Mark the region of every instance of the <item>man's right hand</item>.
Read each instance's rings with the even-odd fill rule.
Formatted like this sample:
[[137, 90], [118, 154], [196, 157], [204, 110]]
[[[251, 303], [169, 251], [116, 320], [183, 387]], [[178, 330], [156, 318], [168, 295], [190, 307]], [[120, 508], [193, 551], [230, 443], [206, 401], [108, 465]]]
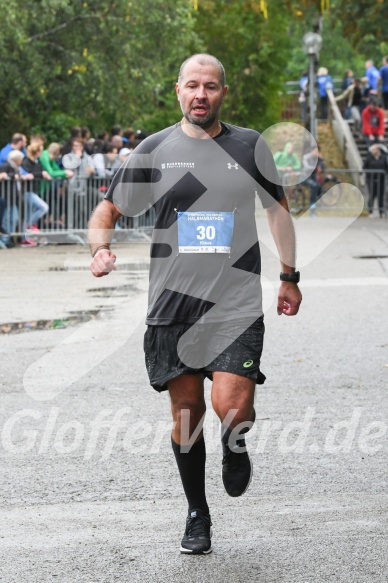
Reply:
[[90, 269], [92, 273], [95, 277], [102, 277], [109, 274], [113, 270], [118, 270], [115, 264], [116, 260], [116, 256], [111, 250], [107, 249], [100, 249], [96, 254], [91, 262]]

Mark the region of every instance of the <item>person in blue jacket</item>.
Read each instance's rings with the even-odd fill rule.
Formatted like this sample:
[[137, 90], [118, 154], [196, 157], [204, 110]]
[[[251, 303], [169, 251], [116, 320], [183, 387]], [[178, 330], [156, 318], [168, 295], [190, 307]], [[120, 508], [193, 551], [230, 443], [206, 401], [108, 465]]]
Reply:
[[306, 69], [302, 74], [299, 83], [300, 92], [298, 100], [301, 105], [301, 118], [303, 122], [306, 121], [307, 105], [308, 81], [309, 83], [308, 72]]
[[378, 86], [380, 75], [378, 69], [374, 66], [374, 62], [371, 60], [367, 60], [365, 63], [365, 68], [366, 70], [365, 75], [367, 76], [370, 88], [370, 95], [377, 95], [378, 90]]
[[328, 73], [328, 69], [324, 67], [320, 67], [317, 74], [317, 81], [318, 89], [320, 100], [320, 119], [326, 120], [328, 116], [328, 99], [327, 90], [331, 89], [332, 90], [334, 86], [332, 77]]
[[383, 106], [385, 110], [388, 110], [388, 56], [384, 56], [382, 61], [383, 63], [382, 67], [380, 69], [380, 81], [382, 86], [381, 88], [382, 92]]
[[[9, 153], [15, 150], [20, 150], [26, 157], [27, 153], [26, 149], [27, 145], [27, 139], [25, 135], [20, 133], [15, 133], [12, 137], [10, 142], [3, 147], [0, 151], [0, 165], [7, 163]], [[23, 169], [21, 169], [21, 174], [25, 175], [26, 171]]]

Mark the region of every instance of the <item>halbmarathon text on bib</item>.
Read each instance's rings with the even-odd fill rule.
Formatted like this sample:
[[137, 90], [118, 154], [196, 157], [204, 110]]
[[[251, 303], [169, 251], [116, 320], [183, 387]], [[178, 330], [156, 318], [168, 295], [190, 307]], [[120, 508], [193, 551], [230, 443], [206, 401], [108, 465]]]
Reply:
[[203, 212], [178, 212], [178, 241], [179, 253], [230, 253], [232, 244], [234, 225], [234, 212], [217, 212], [205, 211]]

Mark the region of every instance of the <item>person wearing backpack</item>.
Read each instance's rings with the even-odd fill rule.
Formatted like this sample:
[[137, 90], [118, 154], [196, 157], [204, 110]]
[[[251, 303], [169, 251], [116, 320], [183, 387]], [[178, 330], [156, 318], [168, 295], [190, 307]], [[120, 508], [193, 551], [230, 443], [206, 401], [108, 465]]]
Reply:
[[324, 67], [320, 67], [317, 74], [317, 83], [320, 100], [320, 119], [327, 120], [328, 114], [328, 99], [327, 90], [332, 90], [334, 86], [332, 77], [328, 73], [328, 69]]

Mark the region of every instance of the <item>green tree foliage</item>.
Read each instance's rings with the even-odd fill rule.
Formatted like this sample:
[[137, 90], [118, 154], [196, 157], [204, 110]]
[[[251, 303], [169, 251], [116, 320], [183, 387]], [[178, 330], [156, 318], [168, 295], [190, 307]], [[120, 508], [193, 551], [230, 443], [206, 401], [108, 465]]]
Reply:
[[[322, 48], [319, 57], [319, 65], [327, 67], [332, 76], [338, 78], [342, 78], [346, 70], [353, 69], [355, 76], [363, 76], [365, 69], [364, 65], [365, 57], [356, 52], [349, 41], [345, 36], [340, 22], [332, 23], [326, 15], [323, 21], [321, 34], [322, 38]], [[302, 71], [308, 68], [308, 60], [303, 48], [302, 40], [305, 33], [312, 29], [303, 21], [298, 20], [290, 22], [288, 34], [290, 40], [289, 59], [287, 64], [286, 75], [287, 79], [292, 80], [297, 80], [300, 78]]]
[[240, 0], [199, 1], [197, 11], [193, 0], [111, 0], [108, 4], [102, 0], [86, 1], [45, 0], [33, 1], [10, 0], [3, 8], [3, 17], [0, 23], [0, 129], [2, 142], [14, 131], [41, 131], [51, 139], [63, 140], [72, 124], [88, 124], [94, 132], [118, 122], [131, 124], [153, 131], [173, 122], [180, 116], [174, 89], [178, 66], [189, 54], [205, 50], [221, 56], [227, 70], [230, 89], [224, 114], [226, 120], [254, 127], [263, 127], [277, 120], [278, 110], [277, 92], [281, 86], [286, 58], [286, 36], [287, 17], [280, 0], [272, 2], [279, 7], [269, 20], [265, 18], [259, 2]]
[[388, 3], [384, 0], [362, 0], [355, 3], [351, 3], [345, 0], [289, 0], [287, 4], [290, 17], [289, 26], [289, 35], [292, 40], [290, 59], [287, 71], [289, 78], [295, 77], [304, 68], [305, 57], [301, 44], [302, 35], [316, 26], [321, 26], [323, 45], [320, 57], [320, 64], [327, 67], [332, 75], [341, 77], [348, 68], [352, 69], [357, 76], [363, 76], [365, 71], [364, 63], [366, 59], [372, 58], [378, 66], [382, 56], [388, 53], [388, 46], [385, 23], [388, 19]]
[[331, 12], [331, 18], [334, 23], [341, 22], [344, 34], [358, 51], [364, 54], [376, 59], [386, 53], [388, 49], [387, 37], [388, 5], [387, 0], [359, 0], [353, 3], [343, 0], [334, 0]]
[[14, 131], [43, 131], [51, 139], [62, 139], [67, 135], [69, 126], [75, 123], [89, 124], [93, 130], [108, 127], [117, 121], [130, 124], [134, 119], [147, 124], [147, 129], [153, 130], [177, 118], [177, 108], [173, 88], [179, 63], [192, 51], [202, 50], [202, 45], [194, 30], [194, 21], [191, 15], [192, 3], [187, 0], [146, 0], [136, 1], [112, 0], [108, 3], [102, 0], [87, 1], [46, 0], [32, 1], [10, 0], [4, 4], [0, 24], [0, 130], [3, 142]]
[[[388, 18], [388, 3], [381, 0], [364, 0], [351, 5], [343, 0], [215, 0], [53, 0], [8, 0], [3, 3], [0, 26], [0, 143], [7, 141], [11, 133], [41, 131], [50, 140], [63, 140], [68, 134], [69, 127], [76, 124], [87, 125], [94, 131], [108, 128], [115, 123], [155, 131], [178, 120], [180, 113], [174, 90], [177, 72], [181, 61], [194, 52], [208, 51], [219, 57], [224, 63], [230, 88], [223, 111], [224, 120], [262, 130], [279, 120], [279, 93], [285, 79], [297, 78], [308, 62], [301, 45], [303, 34], [314, 27], [323, 15], [323, 46], [319, 63], [328, 67], [333, 75], [340, 76], [349, 67], [362, 75], [364, 58], [374, 58], [377, 62], [386, 51], [384, 24]], [[351, 43], [359, 48], [357, 53]]]
[[196, 30], [200, 31], [203, 40], [208, 51], [222, 59], [227, 75], [227, 81], [230, 88], [223, 109], [223, 118], [238, 125], [243, 125], [261, 130], [276, 122], [279, 115], [279, 104], [278, 93], [282, 86], [287, 59], [288, 40], [286, 35], [288, 21], [287, 14], [283, 7], [283, 2], [275, 0], [271, 3], [271, 17], [266, 19], [262, 11], [260, 2], [241, 0], [230, 2], [223, 0], [203, 1], [199, 5]]

